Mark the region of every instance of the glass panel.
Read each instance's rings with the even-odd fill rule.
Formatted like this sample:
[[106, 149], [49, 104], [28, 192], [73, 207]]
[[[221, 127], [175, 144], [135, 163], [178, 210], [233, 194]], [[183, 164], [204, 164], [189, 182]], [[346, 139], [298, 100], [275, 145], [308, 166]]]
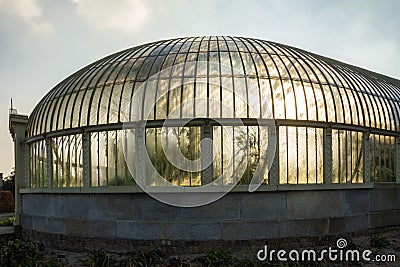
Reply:
[[29, 180], [30, 180], [29, 184], [31, 188], [39, 188], [46, 187], [47, 179], [47, 164], [46, 149], [45, 140], [41, 140], [43, 141], [36, 142], [30, 145], [29, 148], [30, 170]]
[[315, 97], [314, 97], [316, 102], [318, 113], [318, 120], [321, 121], [326, 121], [327, 119], [327, 115], [325, 111], [325, 101], [323, 92], [319, 84], [315, 84], [313, 85], [314, 87]]
[[234, 142], [235, 148], [235, 157], [236, 155], [235, 164], [235, 170], [241, 170], [241, 166], [245, 166], [244, 172], [240, 180], [240, 184], [249, 184], [255, 173], [259, 160], [259, 138], [258, 127], [252, 127], [234, 127], [235, 131], [235, 138]]
[[98, 143], [99, 137], [98, 139], [99, 134], [96, 132], [91, 134], [91, 186], [99, 186], [99, 179], [98, 181], [99, 176], [98, 169], [99, 171], [98, 154]]
[[94, 94], [92, 99], [90, 103], [87, 104], [90, 105], [86, 108], [90, 109], [90, 112], [89, 125], [95, 125], [97, 124], [98, 112], [99, 112], [98, 109], [99, 103], [102, 99], [101, 96], [102, 90], [99, 88], [93, 92]]
[[285, 119], [285, 115], [286, 113], [285, 108], [285, 104], [281, 81], [279, 80], [273, 79], [275, 80], [271, 80], [272, 86], [273, 97], [275, 113], [275, 119]]
[[277, 147], [279, 147], [279, 161], [280, 165], [279, 168], [280, 172], [279, 177], [279, 183], [282, 184], [288, 184], [288, 141], [287, 128], [286, 126], [283, 126], [279, 127], [279, 143]]
[[266, 79], [259, 79], [260, 86], [261, 100], [261, 117], [263, 118], [272, 119], [273, 117], [273, 108], [274, 108], [272, 100], [272, 96], [271, 92], [270, 81]]
[[185, 79], [184, 82], [182, 94], [182, 113], [180, 117], [185, 118], [193, 118], [194, 116], [194, 100], [193, 102], [194, 96], [194, 92], [193, 87], [194, 89], [194, 84], [193, 79]]
[[232, 78], [230, 78], [222, 77], [222, 97], [223, 101], [222, 112], [222, 117], [225, 118], [234, 118], [234, 98], [233, 83]]
[[308, 116], [308, 120], [313, 120], [317, 121], [317, 100], [314, 94], [314, 89], [310, 83], [304, 83], [304, 89], [306, 96], [307, 104]]
[[307, 120], [307, 114], [308, 116], [307, 109], [307, 104], [305, 96], [305, 92], [303, 86], [300, 82], [294, 81], [294, 87], [296, 99], [297, 109], [297, 118], [300, 120]]
[[244, 78], [235, 78], [234, 81], [234, 88], [235, 92], [234, 97], [234, 105], [235, 117], [238, 118], [247, 118], [248, 116], [247, 97], [247, 90], [245, 80]]
[[396, 182], [395, 171], [395, 138], [390, 136], [385, 136], [381, 135], [371, 134], [370, 137], [370, 149], [371, 147], [370, 156], [371, 171], [370, 173], [371, 177], [371, 181], [376, 182]]
[[[113, 186], [117, 186], [121, 184], [122, 183], [117, 175], [116, 171], [117, 167], [117, 140], [116, 131], [109, 131], [107, 137], [108, 137], [107, 148], [107, 170], [108, 184], [106, 185]], [[123, 160], [123, 158], [120, 159]]]
[[332, 163], [332, 167], [333, 183], [357, 183], [363, 181], [363, 161], [362, 138], [362, 133], [351, 131], [333, 129], [332, 132], [333, 158]]
[[168, 106], [168, 118], [179, 118], [180, 116], [180, 114], [181, 88], [180, 86], [176, 87], [171, 83], [171, 89], [168, 93], [169, 97]]
[[98, 153], [94, 155], [98, 156], [98, 174], [99, 186], [107, 186], [108, 184], [108, 177], [107, 173], [108, 169], [108, 149], [107, 151], [108, 143], [108, 136], [107, 132], [99, 132], [98, 135]]
[[121, 99], [122, 89], [122, 84], [115, 84], [113, 89], [112, 91], [112, 95], [110, 99], [111, 101], [109, 110], [107, 114], [107, 123], [114, 123], [118, 122], [119, 108]]
[[[131, 173], [129, 169], [128, 168], [124, 154], [124, 151], [127, 151], [127, 149], [124, 145], [123, 139], [124, 137], [124, 131], [117, 131], [117, 135], [116, 156], [116, 171], [117, 175], [116, 178], [118, 181], [118, 185], [125, 186], [133, 185], [136, 183], [135, 182]], [[135, 151], [131, 151], [129, 154], [130, 155], [129, 160], [135, 161]], [[132, 172], [135, 170], [131, 170]], [[125, 144], [126, 146], [126, 141]]]
[[195, 87], [195, 91], [196, 97], [195, 96], [196, 101], [194, 107], [195, 117], [207, 117], [208, 109], [207, 92], [207, 88], [206, 79], [196, 79]]
[[[192, 172], [177, 167], [167, 160], [166, 151], [167, 151], [168, 156], [172, 157], [172, 160], [177, 161], [178, 154], [173, 152], [179, 149], [185, 158], [189, 160], [197, 160], [200, 156], [200, 127], [166, 127], [160, 128], [146, 129], [146, 144], [147, 152], [154, 167], [161, 176], [174, 185], [187, 186], [197, 186], [201, 185], [201, 172]], [[185, 169], [189, 169], [189, 166], [184, 165]], [[155, 181], [153, 176], [151, 180]], [[163, 146], [164, 144], [165, 152]]]
[[209, 81], [209, 102], [210, 108], [209, 113], [209, 117], [216, 118], [220, 118], [221, 116], [221, 105], [222, 99], [220, 93], [221, 90], [220, 85], [220, 80], [219, 76], [214, 78], [210, 78]]
[[279, 150], [280, 172], [280, 184], [310, 184], [323, 183], [323, 128], [296, 127], [282, 126], [279, 129]]
[[264, 78], [264, 79], [268, 78], [268, 73], [264, 63], [264, 58], [257, 54], [253, 54], [253, 58], [255, 62], [257, 73], [258, 71], [258, 77], [260, 78]]
[[112, 85], [107, 85], [103, 90], [100, 100], [98, 112], [97, 114], [91, 114], [92, 118], [93, 116], [97, 116], [98, 118], [98, 124], [105, 124], [107, 123], [107, 119], [109, 112], [110, 94], [111, 96], [112, 90]]
[[[334, 99], [331, 92], [331, 88], [327, 85], [323, 85], [323, 88], [326, 102], [327, 108], [328, 123], [329, 122], [336, 122], [336, 118], [335, 103]], [[336, 90], [337, 89], [333, 87], [332, 90]]]
[[284, 80], [283, 82], [283, 86], [285, 99], [286, 115], [286, 119], [296, 119], [296, 100], [291, 82]]

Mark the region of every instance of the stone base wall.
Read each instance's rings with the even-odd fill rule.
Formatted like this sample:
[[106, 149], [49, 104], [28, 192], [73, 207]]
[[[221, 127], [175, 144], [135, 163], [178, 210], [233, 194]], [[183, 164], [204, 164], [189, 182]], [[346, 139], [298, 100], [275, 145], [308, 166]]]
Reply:
[[215, 240], [211, 241], [175, 240], [146, 240], [124, 239], [70, 236], [33, 231], [22, 231], [22, 238], [25, 240], [32, 240], [42, 244], [47, 247], [64, 250], [75, 251], [80, 252], [84, 251], [103, 250], [110, 252], [126, 252], [138, 250], [154, 249], [157, 248], [169, 255], [177, 255], [206, 253], [215, 248], [227, 249], [232, 252], [243, 251], [249, 251], [255, 253], [266, 245], [271, 249], [279, 250], [280, 249], [295, 249], [311, 247], [331, 247], [336, 245], [336, 241], [340, 238], [350, 239], [361, 235], [375, 234], [392, 230], [399, 230], [400, 226], [388, 227], [369, 229], [365, 231], [335, 235], [281, 238], [256, 240]]
[[22, 194], [22, 205], [23, 213], [21, 223], [23, 236], [29, 239], [52, 243], [61, 247], [94, 249], [99, 247], [123, 249], [125, 243], [127, 250], [132, 246], [165, 246], [172, 250], [184, 248], [196, 252], [202, 247], [226, 246], [231, 247], [236, 244], [263, 245], [266, 240], [278, 240], [282, 243], [294, 243], [302, 238], [316, 238], [316, 243], [329, 237], [334, 238], [347, 234], [367, 231], [374, 229], [400, 225], [400, 185], [392, 185], [366, 189], [349, 189], [258, 192], [254, 193], [242, 192], [231, 192], [221, 199], [208, 205], [195, 208], [181, 208], [173, 207], [157, 201], [143, 193], [125, 194], [120, 193], [108, 194], [37, 194]]

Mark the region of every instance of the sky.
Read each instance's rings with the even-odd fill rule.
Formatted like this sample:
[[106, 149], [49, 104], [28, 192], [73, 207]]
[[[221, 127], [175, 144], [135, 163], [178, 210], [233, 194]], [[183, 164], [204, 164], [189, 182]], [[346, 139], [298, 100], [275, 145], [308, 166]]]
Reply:
[[96, 60], [117, 51], [149, 42], [177, 37], [213, 35], [223, 35], [251, 37], [283, 43], [400, 79], [400, 5], [399, 0], [296, 0], [248, 0], [244, 1], [234, 0], [108, 0], [0, 0], [0, 172], [8, 174], [13, 165], [13, 145], [8, 128], [8, 117], [11, 97], [19, 114], [29, 115], [35, 106], [46, 93], [58, 83], [74, 72]]

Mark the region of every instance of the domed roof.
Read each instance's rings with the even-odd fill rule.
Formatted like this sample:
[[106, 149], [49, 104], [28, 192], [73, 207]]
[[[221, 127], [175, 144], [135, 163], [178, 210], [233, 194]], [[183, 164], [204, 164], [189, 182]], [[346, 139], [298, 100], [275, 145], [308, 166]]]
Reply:
[[[180, 38], [155, 42], [128, 49], [103, 58], [76, 72], [54, 87], [36, 106], [29, 118], [28, 133], [30, 137], [56, 131], [92, 126], [123, 123], [131, 104], [132, 95], [150, 78], [158, 80], [160, 87], [178, 87], [155, 104], [154, 111], [151, 115], [154, 120], [164, 119], [175, 106], [188, 99], [202, 96], [207, 99], [219, 99], [237, 112], [223, 114], [218, 108], [212, 111], [207, 108], [193, 107], [193, 113], [181, 113], [181, 118], [186, 116], [218, 118], [247, 118], [263, 116], [259, 114], [251, 114], [241, 107], [232, 95], [221, 89], [227, 85], [238, 91], [242, 90], [245, 97], [253, 103], [269, 103], [273, 119], [284, 119], [342, 123], [395, 131], [399, 129], [400, 97], [400, 81], [289, 46], [262, 40], [249, 38], [217, 36], [219, 37], [202, 37]], [[201, 64], [196, 62], [210, 62], [218, 66], [227, 66], [233, 71], [227, 71], [222, 67], [214, 67], [210, 64]], [[258, 91], [255, 95], [248, 90], [250, 84], [255, 85]], [[197, 82], [202, 78], [213, 85], [202, 86]], [[142, 106], [138, 105], [130, 108], [142, 110]], [[194, 68], [184, 67], [189, 62]], [[170, 67], [172, 71], [162, 72]]]

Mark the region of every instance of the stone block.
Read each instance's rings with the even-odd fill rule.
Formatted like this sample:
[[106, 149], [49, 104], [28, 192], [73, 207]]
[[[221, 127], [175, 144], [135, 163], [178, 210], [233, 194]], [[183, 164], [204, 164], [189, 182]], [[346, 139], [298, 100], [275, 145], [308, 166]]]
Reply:
[[320, 218], [318, 219], [302, 219], [286, 221], [280, 223], [281, 228], [280, 229], [281, 237], [292, 237], [311, 236], [324, 235], [328, 234], [329, 226], [329, 218]]
[[35, 231], [42, 232], [46, 232], [49, 230], [49, 226], [48, 219], [45, 217], [41, 217], [33, 216], [32, 219], [32, 229]]
[[361, 189], [357, 190], [353, 189], [352, 190], [348, 190], [344, 191], [345, 203], [345, 207], [346, 215], [365, 214], [366, 214], [370, 211], [371, 207], [370, 203], [371, 191], [370, 189]]
[[57, 234], [64, 234], [65, 232], [65, 224], [63, 219], [59, 219], [51, 218], [49, 220], [49, 224], [50, 228], [48, 230], [49, 232]]
[[368, 216], [366, 215], [361, 215], [357, 216], [343, 217], [329, 218], [329, 234], [333, 234], [346, 233], [363, 231], [367, 230], [368, 226]]
[[376, 228], [390, 226], [396, 226], [400, 225], [400, 210], [394, 210], [392, 211], [384, 211], [376, 212], [369, 214], [369, 223], [371, 228]]
[[246, 221], [227, 221], [222, 223], [223, 231], [223, 240], [258, 240], [265, 239], [276, 238], [280, 236], [280, 221]]
[[187, 220], [193, 220], [198, 219], [212, 221], [228, 219], [238, 219], [240, 212], [239, 208], [240, 202], [240, 197], [238, 194], [232, 193], [210, 204], [198, 207], [176, 207], [158, 201], [149, 196], [143, 194], [133, 195], [133, 218], [136, 220], [143, 220], [147, 221], [154, 220], [164, 221]]
[[398, 191], [396, 187], [389, 187], [387, 188], [375, 188], [372, 190], [371, 201], [371, 207], [372, 211], [392, 210], [397, 208], [398, 200], [400, 196], [398, 195]]
[[240, 194], [239, 194], [233, 192], [228, 194], [216, 201], [206, 205], [198, 207], [188, 208], [180, 208], [177, 216], [177, 220], [198, 220], [198, 219], [210, 221], [236, 220], [240, 218]]
[[49, 207], [49, 211], [48, 213], [50, 217], [66, 218], [73, 219], [84, 219], [88, 218], [89, 210], [90, 203], [88, 194], [56, 194], [51, 200]]
[[22, 210], [23, 214], [37, 216], [48, 216], [49, 214], [49, 206], [53, 197], [53, 195], [49, 194], [23, 194], [22, 197]]
[[32, 220], [32, 216], [24, 214], [23, 214], [21, 218], [21, 225], [22, 229], [27, 230], [31, 230], [33, 229]]
[[139, 221], [140, 222], [134, 221], [117, 221], [117, 238], [141, 239], [147, 240], [158, 239], [166, 239], [164, 223], [165, 222]]
[[110, 221], [96, 221], [80, 220], [64, 219], [65, 235], [73, 235], [91, 237], [116, 237], [116, 222]]
[[343, 195], [341, 190], [321, 190], [319, 191], [293, 191], [287, 192], [287, 210], [288, 218], [317, 218], [337, 216], [343, 216], [345, 212]]
[[217, 240], [222, 239], [222, 227], [221, 223], [213, 222], [165, 222], [165, 230], [167, 239], [174, 240]]
[[240, 205], [240, 218], [245, 220], [250, 219], [261, 219], [265, 220], [278, 219], [282, 219], [286, 218], [287, 214], [286, 199], [286, 194], [282, 192], [254, 192], [254, 193], [241, 194]]
[[132, 199], [131, 195], [125, 194], [121, 194], [117, 195], [113, 194], [91, 194], [90, 197], [90, 206], [88, 216], [89, 219], [99, 220], [97, 219], [106, 220], [131, 220], [133, 217], [132, 203]]
[[179, 208], [161, 202], [145, 194], [134, 194], [132, 197], [132, 202], [133, 220], [140, 220], [149, 221], [153, 220], [157, 221], [168, 220], [175, 220], [178, 214]]

